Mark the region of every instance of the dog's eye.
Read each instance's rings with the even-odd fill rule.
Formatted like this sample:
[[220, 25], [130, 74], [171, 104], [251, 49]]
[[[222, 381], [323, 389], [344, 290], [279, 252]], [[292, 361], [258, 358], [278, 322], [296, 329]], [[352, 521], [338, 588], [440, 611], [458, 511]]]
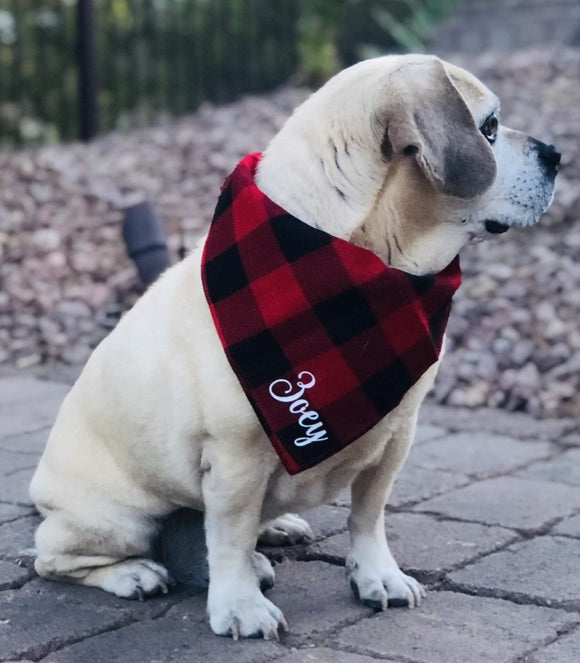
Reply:
[[494, 112], [486, 119], [480, 129], [485, 138], [492, 144], [496, 141], [499, 122], [496, 114]]

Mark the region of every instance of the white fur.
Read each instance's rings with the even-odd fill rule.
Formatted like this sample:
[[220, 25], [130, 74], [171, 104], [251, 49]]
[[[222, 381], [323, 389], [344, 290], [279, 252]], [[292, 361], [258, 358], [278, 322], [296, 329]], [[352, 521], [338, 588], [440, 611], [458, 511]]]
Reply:
[[[390, 601], [418, 605], [423, 592], [417, 582], [400, 571], [389, 550], [384, 531], [383, 510], [394, 479], [410, 448], [419, 406], [435, 377], [437, 365], [430, 367], [397, 408], [354, 444], [313, 468], [292, 477], [282, 467], [227, 362], [211, 318], [201, 285], [201, 247], [156, 282], [92, 354], [79, 380], [65, 399], [31, 486], [31, 495], [45, 519], [38, 530], [36, 570], [43, 576], [97, 586], [125, 597], [165, 591], [168, 580], [162, 569], [145, 561], [160, 518], [183, 506], [204, 510], [210, 574], [208, 605], [211, 628], [220, 635], [277, 637], [278, 627], [286, 625], [282, 613], [260, 592], [259, 581], [271, 572], [253, 553], [260, 527], [287, 512], [309, 509], [330, 500], [346, 486], [352, 485], [352, 508], [349, 522], [352, 544], [346, 571], [360, 599], [380, 609]], [[537, 156], [521, 136], [504, 129], [491, 151], [476, 128], [498, 103], [494, 96], [471, 75], [428, 56], [398, 56], [366, 61], [338, 75], [299, 108], [268, 147], [256, 178], [264, 192], [294, 215], [337, 236], [369, 248], [395, 266], [418, 274], [441, 270], [489, 217], [510, 224], [534, 222], [548, 205], [554, 184], [543, 177]], [[481, 147], [468, 156], [478, 168], [477, 159], [498, 170], [495, 180], [467, 199], [446, 195], [443, 172], [434, 158], [447, 139], [432, 121], [466, 106], [470, 114], [462, 130]], [[412, 121], [429, 106], [433, 136], [420, 135]], [[447, 109], [434, 95], [432, 81], [440, 80], [451, 92]], [[291, 517], [285, 524], [295, 533], [310, 536], [307, 527]], [[408, 135], [417, 147], [416, 157], [402, 152]], [[380, 148], [386, 131], [392, 143], [392, 155]], [[524, 172], [533, 190], [519, 182]]]

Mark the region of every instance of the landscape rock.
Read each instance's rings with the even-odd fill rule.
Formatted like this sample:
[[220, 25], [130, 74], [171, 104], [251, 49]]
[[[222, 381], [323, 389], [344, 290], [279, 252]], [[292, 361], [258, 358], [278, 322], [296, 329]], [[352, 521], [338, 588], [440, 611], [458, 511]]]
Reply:
[[[143, 292], [121, 240], [121, 224], [126, 208], [147, 199], [156, 205], [163, 220], [173, 261], [194, 248], [210, 222], [221, 183], [243, 154], [263, 150], [295, 106], [307, 97], [309, 90], [287, 87], [269, 95], [248, 97], [226, 106], [203, 105], [192, 115], [148, 129], [106, 135], [87, 145], [75, 144], [0, 153], [0, 366], [14, 365], [22, 370], [52, 362], [78, 365]], [[432, 398], [435, 402], [471, 408], [482, 406], [527, 412], [539, 417], [577, 417], [580, 410], [580, 328], [580, 144], [577, 139], [577, 113], [580, 106], [580, 49], [546, 47], [509, 53], [492, 50], [481, 55], [449, 55], [445, 58], [474, 72], [501, 98], [504, 124], [556, 145], [563, 155], [553, 207], [534, 228], [514, 228], [504, 235], [466, 247], [462, 253], [463, 285], [456, 296], [448, 330], [448, 348]]]

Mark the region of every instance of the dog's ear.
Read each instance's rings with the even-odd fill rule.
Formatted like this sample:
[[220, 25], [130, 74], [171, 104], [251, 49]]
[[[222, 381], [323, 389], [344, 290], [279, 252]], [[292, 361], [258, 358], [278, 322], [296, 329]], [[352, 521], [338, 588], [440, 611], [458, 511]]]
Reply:
[[441, 61], [434, 58], [429, 61], [406, 68], [395, 73], [392, 82], [396, 91], [389, 103], [387, 125], [382, 147], [383, 153], [388, 157], [399, 154], [414, 158], [431, 184], [443, 194], [460, 198], [471, 198], [482, 194], [492, 185], [496, 174], [496, 163], [491, 147], [479, 130], [465, 101], [449, 77]]

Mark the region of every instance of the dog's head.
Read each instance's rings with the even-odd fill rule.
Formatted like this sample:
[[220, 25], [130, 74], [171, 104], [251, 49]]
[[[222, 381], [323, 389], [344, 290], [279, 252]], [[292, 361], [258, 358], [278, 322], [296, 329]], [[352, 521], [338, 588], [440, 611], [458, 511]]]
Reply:
[[374, 251], [390, 265], [415, 274], [433, 273], [445, 267], [469, 239], [501, 233], [516, 225], [534, 225], [551, 204], [559, 156], [554, 147], [499, 124], [499, 99], [474, 76], [433, 56], [389, 56], [361, 62], [337, 75], [299, 107], [267, 149], [258, 174], [258, 185], [274, 200], [305, 221]]

